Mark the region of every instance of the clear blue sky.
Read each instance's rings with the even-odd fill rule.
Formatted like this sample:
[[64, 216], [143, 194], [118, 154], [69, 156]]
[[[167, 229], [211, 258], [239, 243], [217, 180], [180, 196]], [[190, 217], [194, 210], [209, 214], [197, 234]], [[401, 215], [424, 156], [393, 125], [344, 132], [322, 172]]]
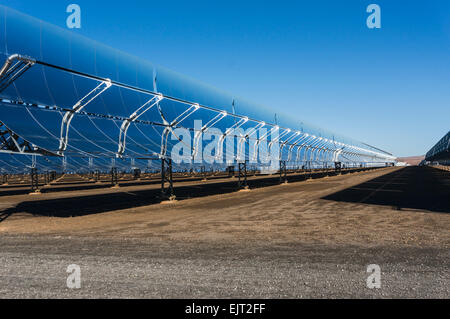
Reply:
[[[3, 4], [62, 27], [66, 25], [66, 7], [71, 3], [80, 4], [82, 11], [82, 28], [76, 32], [114, 47], [147, 59], [154, 63], [187, 75], [252, 101], [294, 114], [300, 119], [385, 149], [399, 156], [420, 155], [429, 150], [450, 128], [450, 1], [375, 0], [317, 1], [215, 1], [89, 0], [6, 0]], [[369, 30], [366, 25], [366, 8], [371, 2], [381, 6], [382, 28]]]

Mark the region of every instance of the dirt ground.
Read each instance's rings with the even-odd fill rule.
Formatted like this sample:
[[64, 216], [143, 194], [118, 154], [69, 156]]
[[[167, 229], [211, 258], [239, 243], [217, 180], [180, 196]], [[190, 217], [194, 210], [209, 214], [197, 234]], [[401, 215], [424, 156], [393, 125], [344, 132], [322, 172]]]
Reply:
[[[0, 197], [4, 217], [0, 225], [0, 292], [3, 297], [22, 298], [48, 297], [79, 298], [373, 298], [450, 298], [450, 200], [449, 173], [431, 168], [408, 167], [403, 169], [391, 168], [253, 189], [249, 192], [235, 192], [187, 199], [191, 191], [216, 193], [217, 181], [185, 183], [187, 193], [177, 189], [183, 195], [176, 203], [147, 205], [150, 200], [147, 186], [133, 186], [117, 189], [79, 190], [75, 198], [72, 192], [45, 193], [39, 196], [9, 195]], [[76, 292], [67, 290], [65, 268], [70, 262], [82, 265], [84, 273], [84, 288]], [[380, 264], [383, 270], [383, 288], [375, 291], [365, 288], [367, 264]], [[110, 210], [118, 206], [124, 209]]]
[[[375, 193], [390, 192], [394, 194], [401, 191], [393, 188], [393, 183], [401, 184], [408, 171], [392, 168], [382, 170], [289, 184], [255, 189], [249, 192], [237, 192], [200, 198], [181, 200], [173, 204], [157, 204], [83, 216], [75, 211], [73, 218], [64, 218], [35, 216], [19, 210], [0, 224], [0, 234], [22, 234], [62, 236], [129, 238], [154, 238], [185, 241], [225, 241], [236, 242], [259, 241], [367, 245], [397, 245], [430, 246], [437, 245], [446, 247], [450, 246], [450, 212], [435, 212], [424, 209], [367, 204]], [[369, 193], [364, 192], [352, 202], [326, 199], [326, 197], [340, 192], [371, 180]], [[69, 194], [50, 194], [32, 198], [28, 195], [27, 200], [39, 200], [40, 205], [51, 205], [51, 198], [65, 196]], [[133, 198], [133, 188], [120, 190], [108, 190], [110, 197], [125, 192]], [[68, 207], [62, 209], [76, 210], [76, 200]], [[0, 202], [4, 203], [14, 198], [0, 198]], [[374, 179], [384, 175], [384, 179]]]

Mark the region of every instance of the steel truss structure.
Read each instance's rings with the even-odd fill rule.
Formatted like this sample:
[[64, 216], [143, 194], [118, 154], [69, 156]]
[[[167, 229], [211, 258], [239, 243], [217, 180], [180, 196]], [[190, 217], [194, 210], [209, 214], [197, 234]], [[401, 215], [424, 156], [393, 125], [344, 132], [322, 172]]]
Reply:
[[52, 156], [57, 155], [42, 149], [34, 145], [23, 139], [19, 136], [10, 130], [0, 121], [0, 153], [12, 153], [26, 155], [43, 155]]

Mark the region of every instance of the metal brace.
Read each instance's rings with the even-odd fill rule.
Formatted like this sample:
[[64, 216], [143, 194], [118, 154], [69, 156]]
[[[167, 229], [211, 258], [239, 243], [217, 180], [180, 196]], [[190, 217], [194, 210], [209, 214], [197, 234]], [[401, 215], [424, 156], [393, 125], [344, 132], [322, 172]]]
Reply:
[[63, 118], [61, 126], [60, 144], [58, 152], [59, 155], [63, 155], [64, 152], [67, 148], [68, 139], [70, 124], [75, 114], [80, 112], [90, 103], [105, 91], [112, 86], [111, 80], [101, 81], [101, 83], [73, 106], [72, 110], [66, 112]]
[[56, 156], [52, 153], [37, 147], [33, 145], [27, 141], [21, 138], [21, 137], [10, 130], [0, 121], [0, 153], [21, 154], [35, 154], [39, 155]]
[[[173, 201], [177, 198], [176, 197], [174, 193], [173, 182], [173, 178], [172, 161], [171, 159], [161, 158], [161, 196], [163, 200], [168, 199], [166, 200]], [[168, 183], [168, 187], [165, 186], [166, 183]]]
[[[281, 160], [283, 150], [286, 145], [292, 140], [298, 137], [301, 133], [302, 132], [297, 131], [291, 136], [283, 142], [281, 143], [280, 148], [280, 158]], [[291, 161], [290, 160], [291, 154], [290, 150], [289, 152], [287, 162]]]
[[[247, 135], [243, 136], [239, 139], [237, 147], [237, 151], [238, 161], [243, 159], [239, 158], [241, 154], [245, 153], [245, 150], [241, 149], [243, 148], [245, 144], [244, 144], [247, 139], [250, 141], [251, 136], [257, 133], [258, 129], [260, 129], [266, 125], [266, 123], [264, 122], [260, 122], [258, 125], [250, 129], [250, 132], [247, 133]], [[257, 152], [253, 153], [254, 154]]]
[[9, 56], [0, 72], [0, 92], [3, 92], [10, 84], [16, 80], [21, 76], [30, 68], [37, 62], [33, 59], [16, 54]]
[[239, 166], [238, 184], [238, 188], [239, 190], [244, 189], [248, 189], [247, 167], [247, 163], [246, 161], [242, 161], [244, 162], [238, 164]]
[[252, 160], [255, 161], [257, 161], [258, 155], [258, 148], [261, 141], [266, 139], [269, 134], [272, 135], [272, 133], [279, 129], [279, 126], [275, 125], [277, 126], [272, 127], [272, 129], [264, 134], [264, 135], [255, 141], [254, 148], [254, 156]]
[[290, 162], [292, 158], [292, 152], [293, 150], [300, 142], [305, 140], [309, 135], [310, 134], [302, 134], [299, 139], [294, 141], [290, 146], [289, 149], [288, 157], [287, 161]]
[[140, 107], [127, 119], [123, 122], [120, 129], [118, 149], [118, 157], [121, 157], [125, 151], [126, 147], [127, 132], [131, 124], [140, 118], [140, 117], [151, 109], [161, 101], [164, 99], [161, 95], [155, 95], [148, 101]]
[[246, 118], [243, 118], [239, 121], [234, 124], [231, 128], [228, 128], [226, 132], [219, 138], [218, 145], [218, 149], [217, 153], [215, 157], [217, 161], [219, 161], [221, 157], [222, 155], [223, 157], [223, 147], [224, 141], [226, 138], [228, 136], [238, 129], [243, 125], [249, 121], [248, 117], [244, 117]]
[[202, 134], [203, 134], [209, 130], [209, 129], [220, 121], [228, 115], [228, 114], [225, 110], [217, 115], [201, 128], [201, 130], [196, 132], [195, 133], [193, 144], [193, 152], [192, 156], [194, 160], [195, 159], [198, 153], [198, 145]]
[[184, 121], [189, 117], [200, 109], [200, 108], [199, 104], [193, 104], [185, 111], [169, 124], [167, 123], [162, 135], [161, 150], [161, 155], [166, 157], [167, 153], [167, 149], [168, 139], [170, 135], [170, 133], [173, 133], [173, 128]]
[[274, 139], [271, 140], [268, 145], [269, 152], [270, 152], [273, 145], [274, 144], [278, 142], [283, 137], [291, 132], [291, 129], [286, 129], [284, 132]]

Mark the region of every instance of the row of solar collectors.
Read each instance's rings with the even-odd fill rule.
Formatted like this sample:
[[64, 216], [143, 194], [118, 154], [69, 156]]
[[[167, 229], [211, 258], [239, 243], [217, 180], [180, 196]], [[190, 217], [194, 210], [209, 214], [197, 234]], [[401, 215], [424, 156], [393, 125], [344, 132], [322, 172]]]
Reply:
[[450, 130], [444, 137], [440, 139], [438, 143], [426, 154], [426, 160], [428, 161], [443, 160], [450, 160]]
[[[11, 54], [21, 54], [51, 64], [133, 86], [152, 92], [157, 92], [185, 101], [191, 101], [214, 109], [200, 108], [178, 125], [193, 130], [195, 120], [201, 120], [204, 125], [216, 118], [221, 110], [228, 114], [214, 126], [224, 132], [238, 121], [232, 114], [247, 116], [251, 120], [240, 126], [244, 131], [256, 127], [261, 121], [304, 132], [358, 146], [368, 149], [372, 148], [350, 139], [346, 139], [296, 120], [291, 116], [278, 114], [216, 90], [175, 73], [153, 65], [147, 62], [41, 21], [24, 15], [8, 8], [0, 6], [0, 15], [5, 23], [0, 23], [0, 64], [4, 62]], [[10, 86], [0, 93], [1, 98], [11, 101], [22, 101], [36, 106], [32, 107], [20, 104], [2, 103], [0, 107], [0, 119], [13, 131], [34, 144], [44, 149], [55, 152], [60, 148], [61, 125], [65, 111], [72, 108], [102, 82], [93, 79], [75, 75], [51, 67], [35, 64]], [[134, 112], [154, 98], [152, 94], [119, 87], [113, 85], [86, 106], [83, 113], [75, 115], [70, 126], [67, 153], [70, 154], [114, 156], [118, 153], [121, 126]], [[124, 155], [130, 157], [146, 156], [161, 152], [162, 137], [165, 123], [172, 123], [193, 105], [172, 100], [164, 99], [130, 125]], [[225, 153], [237, 153], [236, 149], [225, 150]], [[46, 109], [38, 106], [49, 106], [57, 108]], [[169, 150], [175, 142], [169, 141]]]
[[144, 172], [155, 172], [161, 170], [161, 165], [159, 161], [146, 160], [142, 159], [117, 159], [113, 160], [109, 158], [99, 158], [71, 157], [65, 157], [41, 156], [36, 156], [33, 164], [33, 156], [17, 154], [0, 153], [0, 174], [29, 174], [30, 170], [33, 166], [37, 168], [39, 173], [50, 172], [54, 171], [60, 173], [64, 172], [69, 173], [88, 173], [98, 171], [108, 173], [114, 166], [118, 171], [131, 173], [134, 169], [138, 169]]
[[[90, 152], [98, 157], [114, 157], [117, 151], [121, 122], [117, 120], [91, 117], [86, 115], [77, 115], [72, 122], [69, 137], [69, 146], [65, 154], [80, 154]], [[0, 120], [7, 124], [9, 128], [16, 132], [16, 128], [24, 128], [24, 133], [22, 137], [47, 150], [56, 150], [59, 146], [59, 134], [64, 113], [17, 105], [8, 105], [0, 103], [0, 107], [9, 109], [7, 113], [1, 113]], [[163, 127], [148, 124], [132, 123], [128, 132], [126, 153], [133, 158], [157, 154], [161, 148], [160, 144], [162, 139]], [[299, 150], [298, 148], [294, 150], [284, 147], [282, 153], [282, 159], [302, 160], [318, 154], [307, 154], [305, 149]], [[224, 158], [234, 158], [234, 154], [238, 154], [239, 137], [235, 136], [230, 148], [225, 141], [223, 148]], [[208, 145], [212, 143], [216, 148], [212, 155], [219, 150], [217, 136], [215, 140], [204, 140], [202, 149], [206, 150]], [[256, 140], [251, 138], [250, 143], [240, 145], [245, 146], [247, 159], [249, 155], [249, 148], [254, 149]], [[258, 146], [259, 151], [269, 152], [269, 145], [266, 141]], [[297, 140], [301, 140], [302, 136], [298, 135]], [[191, 140], [189, 146], [195, 142]], [[172, 143], [179, 142], [175, 139]], [[303, 141], [308, 139], [304, 136]], [[326, 155], [331, 156], [331, 152]]]
[[[31, 155], [0, 153], [0, 175], [29, 174], [32, 167], [37, 168], [38, 173], [52, 172], [63, 173], [73, 173], [86, 174], [98, 171], [104, 173], [109, 173], [114, 166], [120, 172], [133, 173], [136, 168], [142, 172], [155, 173], [159, 173], [161, 168], [160, 161], [141, 159], [117, 159], [113, 160], [109, 158], [93, 158], [91, 159], [83, 157], [65, 157], [65, 160], [59, 157], [45, 156], [36, 156], [34, 163]], [[210, 165], [200, 164], [192, 164], [188, 165], [184, 164], [174, 164], [174, 172], [193, 172], [197, 173], [204, 171], [224, 172], [229, 167], [225, 164], [221, 165], [214, 164]], [[333, 167], [331, 162], [315, 162], [311, 163], [299, 162], [290, 162], [287, 166], [288, 169]], [[250, 170], [265, 171], [270, 168], [251, 164], [246, 168]], [[376, 163], [367, 163], [366, 167], [380, 166]], [[348, 167], [353, 167], [350, 162]]]

